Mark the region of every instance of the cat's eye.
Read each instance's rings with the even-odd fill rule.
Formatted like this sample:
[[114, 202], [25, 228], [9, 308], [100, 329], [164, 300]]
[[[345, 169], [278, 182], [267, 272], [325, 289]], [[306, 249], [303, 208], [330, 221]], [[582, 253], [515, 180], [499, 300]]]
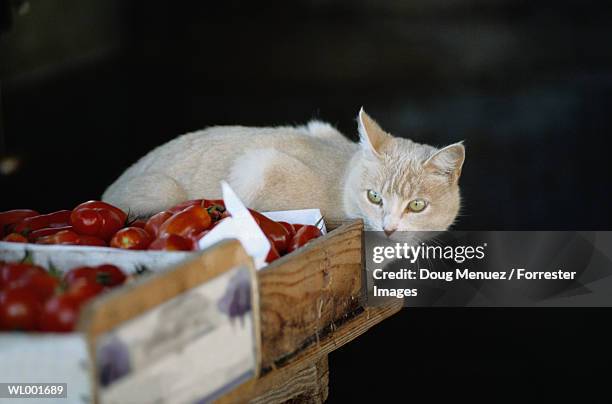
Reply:
[[377, 192], [373, 190], [368, 190], [367, 193], [368, 200], [372, 203], [377, 205], [381, 205], [382, 203], [382, 196]]
[[411, 201], [410, 201], [408, 205], [409, 210], [413, 212], [420, 212], [424, 210], [427, 206], [427, 202], [425, 200], [421, 199], [415, 199]]

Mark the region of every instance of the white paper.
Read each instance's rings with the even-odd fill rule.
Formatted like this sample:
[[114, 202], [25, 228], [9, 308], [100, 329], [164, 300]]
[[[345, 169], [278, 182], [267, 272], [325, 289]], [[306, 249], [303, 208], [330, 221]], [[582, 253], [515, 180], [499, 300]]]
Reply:
[[250, 213], [235, 193], [226, 182], [222, 182], [223, 198], [226, 208], [232, 216], [224, 219], [199, 241], [199, 248], [204, 249], [224, 239], [238, 239], [241, 243], [248, 254], [253, 258], [256, 268], [259, 269], [266, 265], [265, 260], [270, 249], [270, 243], [267, 238]]
[[319, 209], [302, 209], [298, 210], [291, 210], [267, 212], [261, 212], [270, 219], [277, 221], [283, 221], [288, 223], [295, 224], [317, 225], [324, 236], [327, 232], [324, 220], [321, 220], [322, 214]]
[[[270, 243], [267, 238], [243, 203], [227, 183], [222, 181], [223, 198], [226, 208], [231, 215], [216, 226], [204, 237], [199, 242], [199, 248], [204, 249], [224, 239], [238, 239], [248, 253], [254, 260], [255, 265], [258, 270], [267, 265], [265, 261], [270, 248]], [[275, 221], [283, 221], [294, 224], [318, 225], [324, 235], [326, 232], [325, 224], [319, 209], [303, 209], [299, 210], [291, 210], [260, 213]]]

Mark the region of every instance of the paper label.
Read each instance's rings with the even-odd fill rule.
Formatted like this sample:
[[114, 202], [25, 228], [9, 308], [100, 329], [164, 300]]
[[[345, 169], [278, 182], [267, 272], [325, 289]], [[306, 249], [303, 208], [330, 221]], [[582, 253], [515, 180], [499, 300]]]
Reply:
[[99, 338], [96, 345], [96, 358], [100, 390], [99, 395], [101, 403], [115, 403], [120, 404], [133, 402], [154, 403], [178, 403], [209, 402], [256, 375], [257, 369], [257, 339], [252, 300], [252, 277], [247, 267], [237, 267], [203, 284], [164, 303], [140, 316], [125, 323]]

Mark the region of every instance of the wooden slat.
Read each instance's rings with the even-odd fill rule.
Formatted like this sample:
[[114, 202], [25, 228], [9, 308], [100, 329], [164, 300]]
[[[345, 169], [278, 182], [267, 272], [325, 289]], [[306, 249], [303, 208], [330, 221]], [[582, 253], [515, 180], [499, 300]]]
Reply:
[[262, 333], [262, 365], [264, 369], [292, 354], [309, 342], [317, 339], [321, 332], [332, 323], [340, 321], [349, 313], [353, 312], [360, 304], [362, 280], [362, 238], [363, 222], [354, 221], [333, 231], [323, 238], [314, 241], [306, 247], [277, 261], [265, 269], [258, 272], [260, 296], [260, 317]]
[[[313, 344], [298, 352], [286, 364], [268, 372], [258, 379], [245, 384], [219, 400], [218, 404], [253, 402], [278, 403], [309, 395], [306, 391], [316, 391], [325, 392], [324, 397], [327, 397], [327, 375], [320, 371], [321, 379], [317, 388], [307, 381], [309, 374], [312, 381], [315, 367], [321, 369], [321, 360], [327, 361], [328, 354], [358, 337], [377, 324], [401, 310], [402, 306], [402, 300], [395, 300], [384, 306], [361, 309], [359, 314], [338, 327], [332, 332], [323, 337], [318, 343]], [[312, 400], [316, 402], [318, 396], [313, 393]]]
[[[256, 344], [260, 347], [259, 317], [257, 316], [258, 298], [257, 284], [253, 262], [237, 240], [230, 240], [221, 242], [206, 250], [196, 257], [178, 265], [174, 269], [144, 277], [102, 297], [96, 299], [85, 307], [80, 316], [78, 330], [87, 335], [90, 355], [95, 360], [95, 342], [100, 335], [129, 320], [217, 276], [226, 271], [239, 266], [245, 266], [251, 269], [254, 287], [252, 304], [255, 311], [254, 317], [257, 340]], [[98, 397], [97, 383], [93, 383], [93, 392], [94, 402], [99, 402]], [[258, 348], [256, 362], [260, 361]], [[92, 375], [93, 379], [97, 381], [97, 375]]]
[[[184, 292], [236, 266], [243, 265], [253, 268], [252, 260], [246, 253], [238, 241], [232, 240], [219, 243], [196, 257], [181, 264], [175, 269], [146, 276], [95, 300], [83, 310], [78, 327], [81, 332], [86, 332], [92, 344], [97, 336], [112, 329], [116, 326], [135, 317]], [[258, 295], [256, 289], [253, 295]]]
[[[289, 362], [293, 366], [303, 363], [315, 360], [322, 355], [326, 355], [355, 339], [377, 324], [401, 310], [403, 306], [403, 301], [398, 299], [384, 306], [366, 308], [353, 318], [340, 325], [317, 343], [314, 343], [303, 349], [295, 353]], [[281, 366], [270, 372], [271, 373], [288, 370], [287, 366]]]
[[328, 355], [324, 355], [316, 361], [302, 363], [302, 367], [292, 372], [283, 372], [278, 374], [276, 378], [268, 378], [260, 379], [262, 383], [257, 386], [257, 395], [248, 401], [253, 404], [263, 404], [284, 403], [290, 400], [293, 403], [308, 403], [315, 404], [322, 403], [327, 399], [329, 380]]
[[355, 221], [353, 220], [346, 220], [348, 219], [343, 220], [326, 218], [325, 221], [326, 227], [328, 231], [332, 231], [344, 225], [353, 223]]

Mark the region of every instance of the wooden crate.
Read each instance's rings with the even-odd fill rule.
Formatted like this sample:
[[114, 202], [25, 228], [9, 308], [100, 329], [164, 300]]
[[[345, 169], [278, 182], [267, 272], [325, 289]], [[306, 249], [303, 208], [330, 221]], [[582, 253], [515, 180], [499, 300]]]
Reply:
[[256, 275], [253, 263], [237, 240], [222, 242], [200, 253], [192, 254], [177, 265], [162, 272], [146, 275], [95, 299], [85, 306], [81, 312], [76, 332], [64, 334], [36, 333], [0, 333], [0, 355], [3, 365], [0, 369], [0, 380], [13, 383], [67, 383], [67, 402], [121, 403], [126, 402], [191, 402], [211, 399], [258, 375], [260, 368], [259, 311]]
[[[219, 398], [218, 402], [275, 402], [294, 401], [321, 402], [326, 399], [328, 390], [328, 354], [362, 334], [374, 325], [395, 313], [401, 308], [401, 301], [396, 300], [386, 306], [369, 308], [364, 306], [365, 284], [363, 237], [363, 223], [359, 220], [341, 224], [326, 235], [313, 241], [306, 246], [278, 260], [254, 274], [253, 288], [259, 292], [255, 294], [254, 310], [258, 306], [256, 341], [258, 366], [253, 378]], [[198, 285], [202, 285], [236, 265], [253, 264], [237, 241], [229, 241], [204, 252], [197, 260], [182, 264], [171, 270], [129, 285], [95, 301], [84, 310], [79, 327], [89, 344], [94, 364], [96, 360], [96, 345], [99, 339], [122, 325], [139, 318], [175, 297], [185, 294]]]
[[[166, 341], [159, 344], [160, 335], [151, 335], [147, 341], [152, 346], [141, 350], [143, 354], [150, 355], [157, 350], [162, 350], [161, 359], [138, 370], [142, 373], [123, 384], [130, 384], [118, 394], [104, 394], [99, 391], [96, 395], [101, 402], [120, 403], [124, 401], [123, 391], [130, 391], [134, 394], [127, 401], [150, 402], [154, 399], [164, 402], [180, 402], [209, 401], [210, 397], [218, 397], [218, 392], [210, 392], [206, 384], [212, 384], [211, 377], [217, 377], [220, 384], [216, 389], [230, 391], [247, 379], [257, 377], [260, 367], [260, 345], [258, 292], [252, 260], [236, 240], [220, 242], [214, 247], [206, 250], [196, 258], [179, 265], [172, 270], [161, 273], [139, 284], [133, 284], [113, 295], [98, 300], [88, 306], [81, 318], [79, 329], [87, 335], [92, 357], [100, 361], [98, 340], [116, 332], [117, 327], [126, 328], [126, 324], [138, 319], [145, 327], [151, 325], [151, 321], [143, 321], [143, 316], [169, 309], [174, 301], [174, 308], [158, 318], [157, 325], [167, 330], [151, 329], [151, 333], [166, 334]], [[247, 291], [230, 290], [232, 279], [223, 288], [225, 297], [235, 299], [237, 293], [242, 292], [241, 298], [248, 294], [249, 304], [238, 314], [225, 313], [221, 322], [215, 322], [206, 314], [214, 314], [219, 317], [216, 307], [221, 301], [209, 300], [206, 306], [214, 308], [205, 312], [205, 298], [211, 298], [212, 283], [228, 276], [237, 271], [242, 271]], [[164, 393], [144, 399], [137, 391], [155, 389], [157, 382], [175, 384], [168, 380], [158, 380], [158, 375], [150, 371], [150, 367], [158, 367], [162, 361], [175, 378], [175, 373], [180, 373], [180, 388], [172, 393]], [[246, 361], [250, 363], [246, 373], [232, 379], [227, 379], [233, 367], [223, 369], [227, 356], [245, 348], [242, 344], [249, 344], [248, 353], [240, 359], [243, 367]], [[228, 339], [211, 338], [204, 340], [215, 329], [223, 324], [229, 327], [225, 334]], [[177, 342], [179, 329], [184, 335], [189, 328], [194, 328], [179, 346]], [[167, 322], [183, 323], [183, 327], [168, 329]], [[201, 383], [199, 371], [207, 371], [207, 383]], [[188, 346], [197, 346], [190, 351], [196, 358], [184, 356]], [[189, 366], [199, 362], [209, 362], [204, 366], [189, 369]], [[191, 296], [196, 297], [189, 303], [177, 303], [178, 298], [184, 301]], [[180, 356], [182, 360], [167, 360], [172, 356]], [[208, 288], [208, 292], [196, 295], [197, 291]], [[240, 339], [235, 338], [238, 329], [242, 330]], [[207, 396], [198, 395], [206, 390]], [[154, 348], [157, 344], [166, 346]], [[214, 351], [226, 353], [220, 355]], [[235, 341], [242, 341], [239, 345]]]
[[260, 295], [260, 319], [262, 338], [262, 368], [260, 378], [244, 385], [232, 393], [222, 398], [219, 402], [282, 402], [289, 401], [322, 402], [327, 398], [328, 384], [327, 354], [361, 335], [370, 328], [401, 309], [402, 301], [392, 300], [387, 306], [364, 308], [365, 290], [365, 275], [363, 265], [363, 221], [357, 220], [342, 224], [324, 237], [314, 241], [304, 248], [282, 258], [257, 273]]

